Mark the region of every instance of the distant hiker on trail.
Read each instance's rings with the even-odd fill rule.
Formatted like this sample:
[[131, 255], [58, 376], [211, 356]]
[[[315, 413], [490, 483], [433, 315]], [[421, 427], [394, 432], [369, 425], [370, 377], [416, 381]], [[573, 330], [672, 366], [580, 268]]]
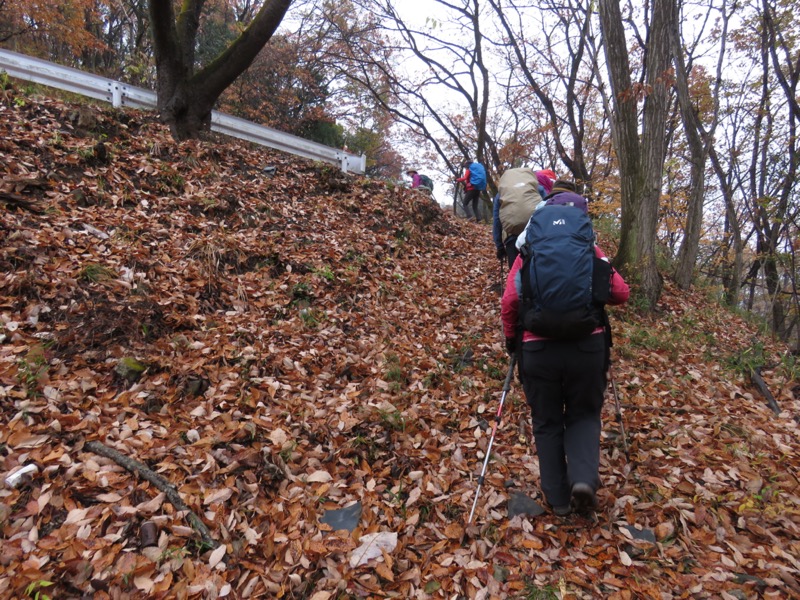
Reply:
[[406, 174], [410, 176], [412, 180], [411, 188], [415, 189], [419, 188], [424, 189], [431, 191], [433, 190], [433, 183], [431, 179], [426, 175], [422, 175], [418, 173], [416, 169], [409, 169]]
[[534, 210], [544, 205], [544, 198], [551, 193], [556, 175], [551, 169], [535, 171], [529, 168], [508, 169], [501, 177], [498, 186], [499, 190], [493, 201], [493, 238], [496, 248], [497, 258], [502, 261], [506, 257], [510, 269], [518, 253], [516, 242]]
[[477, 162], [466, 160], [462, 166], [464, 169], [464, 175], [454, 181], [464, 185], [465, 192], [463, 202], [465, 208], [471, 205], [471, 209], [477, 223], [481, 222], [480, 214], [478, 209], [481, 192], [486, 189], [486, 172], [484, 166]]
[[629, 287], [596, 245], [586, 199], [575, 192], [574, 183], [558, 180], [544, 207], [534, 213], [517, 243], [520, 253], [509, 272], [501, 307], [503, 329], [509, 354], [517, 353], [526, 400], [531, 409], [535, 445], [539, 460], [541, 485], [544, 498], [556, 515], [564, 516], [573, 511], [584, 513], [597, 508], [596, 492], [600, 485], [599, 474], [601, 413], [607, 382], [607, 371], [611, 339], [605, 304], [622, 304], [628, 300]]

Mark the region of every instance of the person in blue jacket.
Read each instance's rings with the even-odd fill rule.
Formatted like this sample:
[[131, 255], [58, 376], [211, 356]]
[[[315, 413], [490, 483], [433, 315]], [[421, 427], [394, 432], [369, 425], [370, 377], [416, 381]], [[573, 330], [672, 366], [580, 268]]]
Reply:
[[486, 188], [486, 172], [484, 167], [480, 163], [467, 160], [463, 163], [464, 172], [463, 176], [456, 179], [456, 183], [460, 183], [464, 185], [465, 192], [463, 202], [465, 208], [471, 205], [471, 209], [476, 222], [480, 223], [479, 202], [481, 194]]

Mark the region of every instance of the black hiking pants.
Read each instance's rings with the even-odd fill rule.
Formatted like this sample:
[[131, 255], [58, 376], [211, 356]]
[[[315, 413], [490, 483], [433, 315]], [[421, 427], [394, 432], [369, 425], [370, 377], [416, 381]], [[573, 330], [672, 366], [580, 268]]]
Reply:
[[599, 486], [599, 467], [601, 424], [601, 413], [607, 381], [605, 364], [606, 350], [605, 335], [593, 334], [578, 341], [562, 341], [550, 340], [525, 342], [522, 347], [522, 375], [524, 392], [532, 413], [533, 432], [539, 462], [542, 491], [550, 506], [564, 506], [570, 503], [572, 485], [579, 482], [588, 483], [595, 491]]
[[516, 235], [510, 235], [504, 242], [508, 264], [509, 269], [511, 269], [516, 258], [519, 253], [517, 249], [516, 244], [518, 236]]
[[465, 207], [470, 206], [471, 204], [471, 209], [476, 222], [480, 222], [481, 220], [479, 209], [479, 203], [481, 191], [477, 189], [472, 189], [465, 192], [463, 201]]

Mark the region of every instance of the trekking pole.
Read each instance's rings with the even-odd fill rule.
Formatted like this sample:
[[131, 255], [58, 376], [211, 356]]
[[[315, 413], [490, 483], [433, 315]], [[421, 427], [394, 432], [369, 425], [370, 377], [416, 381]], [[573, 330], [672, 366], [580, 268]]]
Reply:
[[611, 366], [609, 364], [609, 376], [615, 401], [615, 418], [620, 427], [623, 443], [623, 447], [626, 457], [629, 457], [629, 449], [627, 441], [627, 437], [621, 411], [621, 407], [616, 385]]
[[502, 258], [499, 259], [500, 265], [499, 263], [500, 275], [500, 292], [501, 297], [504, 296], [505, 286], [505, 279], [506, 281], [505, 272], [505, 260]]
[[510, 389], [511, 381], [513, 377], [514, 367], [516, 363], [516, 352], [510, 355], [510, 363], [508, 372], [505, 380], [499, 405], [488, 446], [486, 452], [481, 473], [478, 479], [478, 485], [473, 504], [467, 523], [469, 526], [474, 515], [482, 485], [484, 481], [486, 470], [498, 425], [501, 419], [503, 406], [507, 395]]
[[501, 299], [506, 292], [506, 283], [504, 280], [503, 275], [506, 273], [503, 269], [503, 260], [501, 257], [500, 262], [500, 295]]

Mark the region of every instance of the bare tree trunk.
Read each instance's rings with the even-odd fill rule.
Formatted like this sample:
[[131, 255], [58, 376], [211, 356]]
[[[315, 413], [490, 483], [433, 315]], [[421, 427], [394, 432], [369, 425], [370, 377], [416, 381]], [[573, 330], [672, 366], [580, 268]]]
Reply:
[[651, 309], [655, 308], [663, 283], [656, 264], [656, 236], [666, 144], [666, 124], [668, 108], [670, 78], [669, 74], [671, 21], [675, 18], [674, 0], [655, 0], [647, 40], [645, 100], [642, 134], [639, 138], [637, 107], [638, 95], [631, 82], [626, 39], [619, 3], [614, 0], [600, 0], [599, 11], [604, 45], [613, 95], [613, 135], [620, 166], [622, 205], [622, 233], [617, 261], [618, 269], [639, 283], [641, 291]]
[[[676, 74], [676, 90], [684, 129], [690, 152], [690, 184], [687, 217], [683, 239], [678, 253], [674, 275], [679, 288], [686, 290], [691, 286], [702, 231], [706, 163], [712, 136], [706, 134], [701, 121], [693, 105], [690, 97], [686, 66], [682, 49], [677, 15], [673, 18], [671, 42]], [[725, 40], [723, 35], [722, 41], [723, 47], [718, 64], [718, 75], [723, 57]], [[718, 107], [718, 92], [715, 96]], [[716, 123], [716, 109], [713, 122]], [[723, 23], [727, 29], [727, 19]]]
[[[484, 165], [488, 164], [486, 153], [488, 144], [487, 125], [487, 116], [489, 104], [489, 88], [490, 82], [489, 71], [485, 64], [483, 54], [483, 35], [481, 31], [479, 15], [480, 11], [478, 0], [472, 0], [473, 10], [471, 15], [475, 45], [474, 62], [481, 75], [480, 102], [473, 108], [476, 121], [477, 141], [475, 155], [478, 161]], [[491, 170], [487, 170], [487, 182], [493, 194], [497, 192], [491, 174]], [[497, 161], [493, 160], [491, 164], [498, 165], [499, 157]]]
[[[707, 151], [714, 171], [717, 177], [726, 209], [725, 224], [726, 241], [728, 248], [724, 249], [724, 254], [722, 267], [725, 303], [731, 307], [738, 306], [744, 266], [744, 245], [739, 217], [734, 200], [734, 175], [730, 170], [723, 167], [716, 150], [713, 137], [718, 122], [720, 109], [720, 88], [723, 81], [724, 58], [726, 53], [727, 35], [730, 19], [738, 8], [735, 1], [731, 7], [724, 3], [721, 9], [722, 15], [721, 48], [717, 64], [714, 100], [715, 104], [713, 123], [708, 132], [703, 133]], [[732, 247], [733, 259], [729, 258]]]
[[162, 120], [169, 124], [173, 137], [178, 140], [196, 137], [209, 128], [213, 107], [222, 92], [249, 66], [280, 24], [292, 0], [267, 0], [251, 22], [238, 38], [211, 63], [195, 73], [195, 51], [200, 22], [200, 17], [205, 0], [185, 0], [180, 6], [180, 13], [176, 16], [173, 0], [149, 0], [157, 75], [157, 106]]
[[761, 203], [754, 207], [754, 221], [758, 229], [760, 256], [770, 303], [770, 312], [772, 331], [782, 338], [786, 333], [786, 309], [782, 295], [779, 255], [783, 253], [783, 247], [789, 238], [789, 229], [787, 225], [791, 203], [795, 193], [795, 183], [800, 162], [800, 150], [798, 146], [798, 124], [800, 120], [800, 106], [797, 101], [797, 90], [800, 79], [800, 64], [793, 56], [792, 44], [785, 39], [774, 20], [792, 16], [787, 12], [778, 15], [775, 8], [764, 0], [762, 7], [763, 26], [761, 33], [761, 57], [763, 69], [762, 87], [765, 109], [766, 133], [771, 136], [775, 130], [774, 125], [775, 115], [768, 111], [771, 107], [770, 68], [778, 79], [783, 96], [779, 101], [785, 101], [788, 108], [788, 132], [785, 150], [787, 159], [777, 187], [769, 192], [764, 184], [765, 171], [773, 166], [763, 163], [760, 172], [756, 175], [755, 160], [751, 169], [752, 188], [759, 191], [752, 196], [758, 201], [769, 197], [772, 201], [768, 205]]
[[758, 257], [752, 264], [748, 273], [744, 280], [745, 284], [749, 282], [749, 287], [746, 306], [748, 312], [752, 312], [755, 304], [755, 290], [757, 286], [758, 276], [763, 261]]
[[[724, 301], [728, 306], [733, 307], [738, 306], [743, 268], [743, 245], [740, 226], [733, 199], [733, 194], [730, 190], [730, 185], [720, 168], [717, 161], [713, 160], [715, 169], [719, 180], [726, 208], [725, 227], [724, 231], [728, 248], [723, 248], [724, 255], [722, 259], [722, 279], [724, 290]], [[733, 250], [733, 260], [730, 259], [731, 246]]]
[[604, 0], [599, 3], [599, 11], [604, 48], [613, 93], [612, 136], [620, 167], [621, 207], [621, 238], [616, 260], [618, 268], [627, 275], [630, 268], [638, 263], [638, 257], [636, 253], [637, 240], [640, 235], [638, 214], [643, 182], [639, 161], [640, 151], [636, 99], [632, 88], [631, 71], [628, 52], [619, 4], [613, 0]]

